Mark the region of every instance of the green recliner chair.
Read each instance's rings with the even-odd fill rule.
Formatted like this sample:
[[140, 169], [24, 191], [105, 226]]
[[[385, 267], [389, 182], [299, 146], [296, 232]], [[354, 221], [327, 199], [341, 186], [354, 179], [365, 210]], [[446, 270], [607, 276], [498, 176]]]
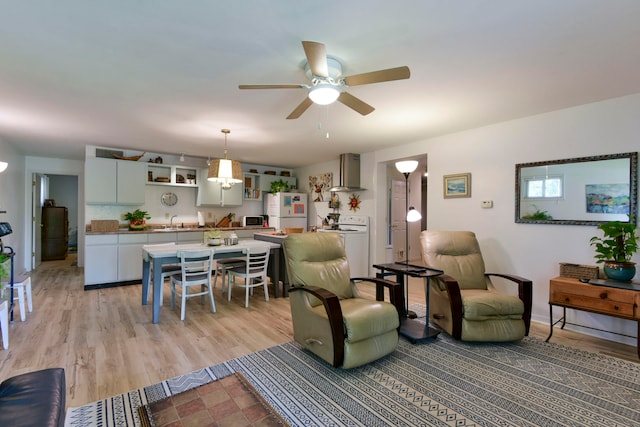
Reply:
[[[343, 243], [338, 233], [317, 233], [290, 234], [283, 243], [290, 285], [289, 293], [295, 341], [335, 367], [352, 368], [369, 363], [394, 351], [398, 344], [399, 312], [398, 307], [402, 307], [402, 289], [397, 283], [375, 278], [350, 278], [348, 263]], [[355, 283], [373, 282], [379, 289], [388, 289], [389, 302], [362, 297]]]
[[[443, 270], [445, 275], [432, 278], [430, 282], [430, 321], [455, 338], [464, 341], [481, 341], [494, 342], [519, 340], [529, 333], [532, 299], [532, 281], [520, 277], [506, 274], [486, 273], [484, 261], [475, 234], [469, 231], [435, 231], [427, 230], [422, 232], [420, 237], [423, 261], [427, 266]], [[501, 277], [518, 285], [518, 296], [501, 293], [493, 286], [490, 276]]]

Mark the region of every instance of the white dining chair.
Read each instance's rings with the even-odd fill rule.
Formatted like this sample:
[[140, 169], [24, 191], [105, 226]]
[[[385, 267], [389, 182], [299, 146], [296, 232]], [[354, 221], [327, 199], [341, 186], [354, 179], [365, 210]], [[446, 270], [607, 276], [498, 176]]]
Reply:
[[[181, 272], [170, 276], [171, 300], [171, 308], [174, 309], [175, 305], [175, 295], [180, 296], [182, 300], [181, 313], [181, 320], [185, 319], [186, 300], [192, 297], [201, 296], [202, 304], [204, 304], [204, 297], [208, 293], [212, 312], [215, 313], [216, 311], [212, 289], [211, 273], [213, 264], [213, 250], [196, 250], [190, 251], [185, 250], [176, 252], [181, 261], [180, 265], [181, 267]], [[200, 285], [200, 292], [192, 293], [190, 288]], [[180, 290], [176, 289], [180, 286]]]
[[228, 271], [232, 269], [244, 268], [246, 264], [246, 257], [235, 257], [231, 258], [219, 259], [215, 261], [214, 271], [213, 288], [215, 289], [217, 286], [217, 282], [218, 276], [221, 276], [221, 280], [222, 284], [221, 290], [223, 294], [227, 291], [228, 275]]
[[8, 316], [9, 309], [9, 305], [8, 301], [0, 301], [0, 326], [2, 337], [3, 348], [6, 350], [9, 348], [9, 314]]
[[[13, 289], [13, 301], [18, 301], [18, 305], [20, 309], [20, 317], [23, 322], [26, 320], [26, 314], [27, 308], [30, 314], [33, 310], [32, 295], [31, 280], [29, 275], [25, 274], [21, 274], [14, 278]], [[8, 283], [4, 283], [4, 294], [5, 299], [11, 299], [11, 287]], [[26, 301], [26, 308], [25, 305], [25, 299]]]
[[[264, 288], [265, 300], [269, 301], [267, 278], [267, 270], [269, 258], [269, 247], [265, 248], [253, 248], [247, 249], [247, 253], [244, 266], [228, 270], [228, 301], [230, 301], [233, 286], [237, 286], [245, 288], [245, 308], [249, 307], [249, 295], [253, 293], [253, 288], [263, 286]], [[235, 282], [236, 277], [242, 279], [242, 282]]]

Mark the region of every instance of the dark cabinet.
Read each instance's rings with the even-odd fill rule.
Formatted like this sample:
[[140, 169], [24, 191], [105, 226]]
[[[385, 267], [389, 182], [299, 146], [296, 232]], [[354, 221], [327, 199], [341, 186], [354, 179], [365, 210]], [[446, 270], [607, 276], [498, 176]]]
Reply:
[[56, 260], [62, 260], [66, 258], [68, 247], [68, 211], [66, 207], [42, 207], [42, 247], [41, 258], [43, 261]]

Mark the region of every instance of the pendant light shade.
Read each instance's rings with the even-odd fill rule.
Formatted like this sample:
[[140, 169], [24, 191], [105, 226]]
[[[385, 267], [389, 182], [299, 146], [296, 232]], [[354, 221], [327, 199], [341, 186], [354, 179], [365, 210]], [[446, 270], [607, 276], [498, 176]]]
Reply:
[[208, 172], [208, 181], [220, 182], [223, 189], [229, 189], [233, 184], [242, 182], [242, 168], [240, 162], [227, 159], [227, 136], [231, 131], [228, 129], [222, 129], [221, 132], [225, 134], [225, 140], [224, 159], [211, 159]]

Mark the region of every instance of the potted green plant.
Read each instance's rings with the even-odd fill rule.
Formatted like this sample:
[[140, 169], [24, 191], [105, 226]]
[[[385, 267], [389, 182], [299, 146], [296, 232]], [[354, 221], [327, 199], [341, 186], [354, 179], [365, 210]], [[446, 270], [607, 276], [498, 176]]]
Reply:
[[600, 224], [597, 228], [603, 231], [604, 237], [595, 236], [590, 239], [590, 245], [595, 247], [596, 255], [595, 254], [596, 263], [603, 263], [605, 275], [610, 278], [616, 280], [628, 281], [632, 279], [636, 272], [636, 263], [631, 261], [631, 257], [637, 252], [638, 248], [636, 225], [633, 219], [628, 222], [613, 221]]
[[0, 252], [0, 304], [6, 297], [4, 294], [4, 284], [1, 280], [9, 277], [9, 274], [5, 266], [5, 262], [9, 259], [4, 252]]
[[287, 182], [282, 180], [283, 179], [280, 179], [276, 181], [272, 181], [270, 187], [270, 192], [273, 193], [284, 192], [288, 191], [289, 187]]
[[124, 214], [124, 219], [129, 221], [129, 229], [134, 231], [143, 230], [146, 228], [146, 220], [151, 218], [148, 213], [148, 212], [140, 210], [141, 209], [137, 209], [132, 212], [128, 212]]
[[217, 246], [221, 245], [222, 241], [222, 232], [218, 230], [214, 229], [210, 229], [205, 233], [205, 237], [207, 241], [206, 243], [210, 246]]

